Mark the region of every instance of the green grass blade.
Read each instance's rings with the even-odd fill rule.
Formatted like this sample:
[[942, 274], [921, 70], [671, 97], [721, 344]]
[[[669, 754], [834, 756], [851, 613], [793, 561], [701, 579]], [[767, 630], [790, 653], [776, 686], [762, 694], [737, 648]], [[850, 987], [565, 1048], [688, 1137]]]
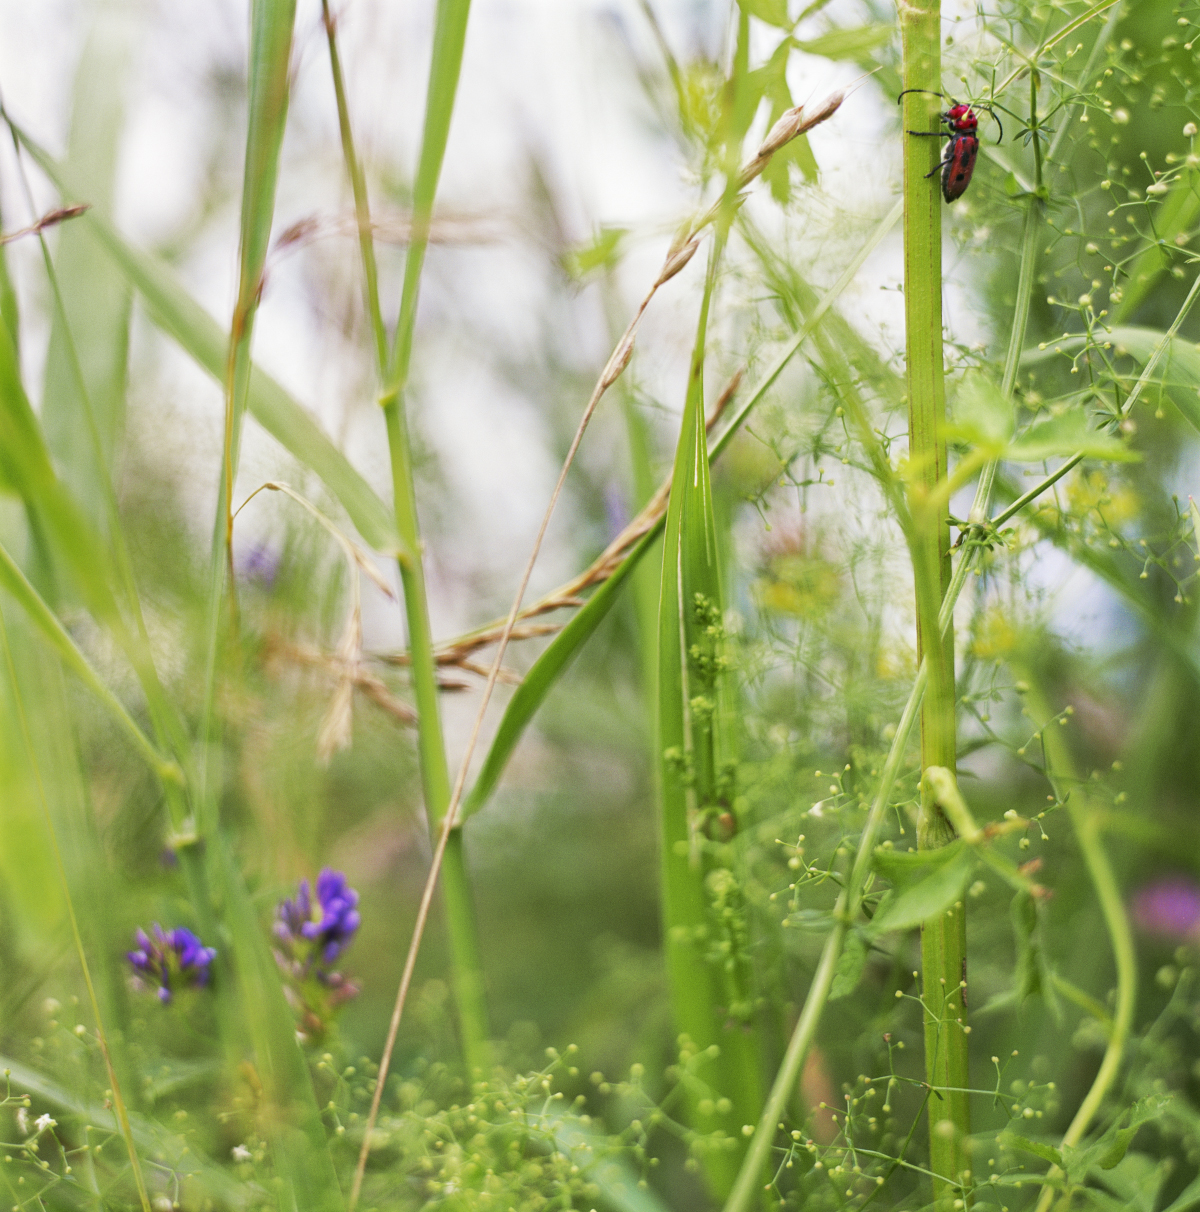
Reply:
[[433, 207], [445, 153], [461, 67], [471, 0], [438, 0], [420, 158], [414, 186], [412, 236], [405, 264], [399, 317], [388, 378], [389, 392], [402, 392], [408, 381], [420, 278], [428, 242]]
[[109, 1047], [105, 1024], [78, 920], [59, 837], [37, 754], [6, 623], [0, 610], [0, 647], [3, 651], [3, 667], [11, 688], [20, 733], [37, 789], [37, 796], [51, 845], [55, 869], [62, 891], [74, 945], [95, 1023], [97, 1036], [109, 1085], [110, 1095], [121, 1135], [126, 1145], [132, 1174], [143, 1212], [150, 1212], [150, 1204], [137, 1147], [133, 1137], [125, 1100]]
[[729, 1193], [745, 1150], [740, 1128], [757, 1120], [761, 1101], [757, 1041], [750, 1022], [733, 1024], [732, 1006], [746, 1001], [745, 972], [718, 972], [705, 955], [704, 941], [711, 927], [707, 880], [711, 868], [702, 851], [703, 817], [718, 810], [723, 648], [719, 549], [710, 479], [704, 408], [703, 370], [708, 314], [722, 242], [716, 241], [706, 281], [675, 462], [665, 528], [659, 622], [659, 682], [658, 686], [661, 886], [664, 948], [673, 1015], [677, 1030], [689, 1038], [699, 1060], [698, 1076], [731, 1104], [724, 1116], [708, 1101], [692, 1098], [692, 1125], [703, 1134], [721, 1130], [736, 1138], [739, 1148], [704, 1153], [709, 1185], [722, 1197]]
[[364, 299], [373, 337], [381, 376], [385, 374], [388, 357], [388, 340], [380, 303], [377, 267], [365, 175], [355, 146], [336, 31], [337, 23], [330, 11], [329, 0], [322, 0], [322, 15], [327, 37], [332, 80], [335, 94], [343, 153], [354, 199], [360, 251], [364, 274]]
[[[7, 332], [9, 340], [14, 349], [20, 349], [20, 329], [18, 301], [8, 267], [6, 247], [0, 243], [0, 321]], [[2, 211], [0, 211], [0, 230], [3, 230]]]
[[[253, 367], [248, 384], [247, 407], [252, 416], [301, 463], [313, 471], [339, 501], [368, 545], [382, 553], [396, 555], [403, 549], [388, 508], [332, 442], [311, 415], [265, 372]], [[109, 255], [145, 302], [153, 321], [219, 382], [224, 380], [229, 339], [209, 313], [186, 291], [173, 271], [159, 258], [131, 246], [95, 208], [76, 222], [90, 225]], [[29, 153], [65, 197], [77, 194], [71, 181], [61, 166], [18, 128], [16, 134]]]
[[[444, 158], [460, 72], [470, 0], [438, 0], [420, 158], [414, 186], [412, 236], [405, 264], [398, 324], [389, 367], [381, 369], [384, 386], [383, 401], [392, 471], [396, 529], [409, 556], [399, 559], [408, 627], [413, 690], [418, 714], [418, 745], [424, 799], [430, 828], [435, 836], [450, 804], [451, 784], [440, 715], [440, 697], [424, 573], [404, 391], [408, 379], [421, 272], [428, 241], [432, 211]], [[453, 970], [453, 982], [468, 1070], [486, 1072], [490, 1065], [489, 1026], [480, 955], [466, 865], [462, 827], [450, 834], [443, 859], [442, 883]]]
[[[205, 1194], [236, 1209], [261, 1201], [262, 1192], [251, 1185], [237, 1180], [205, 1156], [195, 1143], [193, 1133], [187, 1140], [164, 1129], [149, 1118], [130, 1112], [129, 1120], [133, 1141], [144, 1154], [159, 1158], [182, 1176], [199, 1178]], [[84, 1124], [114, 1130], [119, 1130], [111, 1107], [98, 1103], [91, 1103], [41, 1073], [14, 1059], [0, 1055], [0, 1069], [8, 1074], [13, 1088], [31, 1094]]]
[[274, 211], [279, 159], [287, 117], [291, 46], [295, 12], [295, 0], [252, 0], [249, 78], [249, 110], [239, 235], [239, 281], [230, 332], [225, 378], [224, 531], [231, 594], [233, 590], [232, 555], [233, 484], [236, 474], [241, 422], [251, 371], [250, 351], [255, 317], [258, 309]]
[[656, 534], [652, 533], [644, 537], [539, 657], [508, 703], [482, 768], [460, 811], [460, 819], [464, 821], [484, 806], [494, 789], [517, 743], [552, 687], [608, 614], [644, 552], [656, 541]]
[[160, 753], [95, 670], [57, 617], [27, 578], [8, 552], [0, 545], [0, 585], [17, 601], [40, 634], [71, 670], [97, 698], [121, 726], [139, 752], [161, 778], [175, 782], [181, 777], [178, 769], [170, 759]]
[[[104, 251], [91, 227], [73, 222], [62, 226], [55, 253], [56, 293], [63, 307], [54, 316], [46, 359], [41, 417], [48, 447], [77, 501], [91, 518], [107, 516], [107, 471], [97, 466], [94, 448], [98, 444], [107, 469], [124, 425], [126, 368], [132, 295], [128, 282]], [[108, 213], [111, 209], [119, 141], [123, 120], [123, 98], [130, 57], [129, 21], [113, 19], [100, 10], [96, 16], [76, 74], [72, 117], [65, 167], [79, 188], [79, 196]]]
[[40, 426], [23, 387], [15, 351], [6, 328], [0, 328], [0, 491], [6, 490], [22, 497], [30, 511], [37, 535], [44, 538], [55, 558], [56, 565], [64, 566], [89, 610], [100, 620], [111, 623], [117, 619], [116, 605], [109, 585], [107, 557], [91, 525], [55, 473]]

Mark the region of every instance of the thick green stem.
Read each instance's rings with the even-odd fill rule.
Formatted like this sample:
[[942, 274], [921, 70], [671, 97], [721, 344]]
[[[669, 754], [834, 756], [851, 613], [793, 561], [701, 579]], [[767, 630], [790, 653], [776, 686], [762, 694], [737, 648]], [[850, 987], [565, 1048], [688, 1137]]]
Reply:
[[[913, 477], [914, 519], [925, 519], [909, 532], [917, 602], [919, 645], [927, 664], [928, 684], [921, 712], [921, 764], [956, 769], [954, 654], [952, 625], [940, 636], [936, 617], [951, 580], [949, 525], [943, 517], [920, 507], [946, 477], [946, 463], [941, 300], [941, 202], [937, 171], [938, 143], [933, 139], [906, 135], [904, 153], [906, 342], [909, 407], [909, 451]], [[934, 1205], [949, 1210], [958, 1194], [962, 1172], [968, 1167], [965, 1148], [969, 1132], [968, 1061], [963, 994], [966, 967], [964, 910], [959, 904], [922, 927], [922, 954], [926, 1074], [935, 1095], [929, 1100], [930, 1168], [934, 1173]], [[905, 89], [917, 90], [904, 96], [904, 130], [938, 131], [936, 94], [940, 86], [940, 6], [937, 0], [901, 0], [899, 11], [903, 44]], [[920, 848], [945, 846], [955, 833], [931, 796], [923, 804], [917, 836]]]

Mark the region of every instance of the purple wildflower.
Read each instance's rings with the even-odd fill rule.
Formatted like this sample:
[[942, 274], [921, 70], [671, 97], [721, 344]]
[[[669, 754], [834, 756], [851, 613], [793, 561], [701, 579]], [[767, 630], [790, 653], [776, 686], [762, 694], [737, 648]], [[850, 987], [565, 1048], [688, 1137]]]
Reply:
[[[309, 951], [308, 962], [328, 966], [349, 946], [361, 920], [357, 909], [358, 893], [350, 887], [342, 873], [325, 867], [319, 874], [316, 885], [316, 905], [313, 904], [308, 879], [301, 880], [296, 897], [281, 901], [278, 908], [275, 935], [297, 959], [303, 951]], [[302, 940], [312, 945], [306, 948]]]
[[315, 905], [309, 881], [305, 879], [300, 882], [296, 895], [279, 902], [274, 928], [277, 960], [286, 977], [285, 991], [299, 1014], [305, 1039], [321, 1039], [327, 1031], [336, 1008], [357, 994], [357, 987], [332, 968], [332, 964], [351, 942], [359, 926], [358, 893], [348, 885], [343, 873], [325, 867], [317, 877]]
[[164, 1005], [172, 1001], [173, 987], [204, 987], [211, 981], [211, 964], [217, 953], [215, 949], [204, 946], [196, 935], [182, 926], [166, 932], [156, 921], [152, 928], [152, 937], [139, 927], [135, 932], [136, 948], [126, 955], [136, 971], [138, 984], [157, 984], [157, 996]]
[[1136, 892], [1133, 898], [1133, 915], [1139, 927], [1148, 933], [1178, 938], [1195, 937], [1200, 933], [1200, 887], [1195, 880], [1181, 876], [1173, 876], [1155, 881], [1144, 886]]

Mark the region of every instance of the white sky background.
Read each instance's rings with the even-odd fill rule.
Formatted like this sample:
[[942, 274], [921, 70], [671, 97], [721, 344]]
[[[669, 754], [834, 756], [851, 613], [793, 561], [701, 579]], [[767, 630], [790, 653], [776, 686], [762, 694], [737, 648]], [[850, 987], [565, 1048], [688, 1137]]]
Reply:
[[[430, 250], [418, 326], [414, 386], [415, 426], [438, 459], [453, 502], [427, 521], [435, 635], [451, 636], [508, 602], [557, 472], [556, 436], [549, 432], [544, 385], [530, 389], [499, 370], [496, 351], [522, 366], [553, 336], [553, 348], [584, 383], [595, 377], [610, 350], [600, 291], [593, 286], [570, 298], [528, 251], [544, 218], [527, 210], [531, 156], [549, 185], [567, 242], [585, 242], [600, 224], [631, 229], [631, 253], [619, 278], [625, 317], [653, 278], [676, 223], [698, 202], [675, 147], [638, 86], [634, 61], [658, 69], [659, 59], [637, 0], [474, 0], [460, 89], [439, 196], [439, 211], [472, 218], [488, 241]], [[189, 287], [224, 325], [234, 299], [243, 110], [214, 103], [213, 78], [244, 74], [247, 0], [95, 0], [0, 0], [0, 86], [12, 113], [55, 153], [65, 146], [73, 71], [94, 14], [123, 14], [135, 32], [117, 196], [117, 223], [137, 244], [161, 248], [192, 232], [180, 269]], [[360, 329], [346, 335], [360, 299], [355, 241], [340, 236], [271, 260], [254, 356], [316, 414], [383, 495], [390, 484], [382, 420], [373, 402], [370, 354]], [[410, 178], [417, 154], [432, 29], [433, 0], [339, 0], [341, 47], [360, 152], [373, 171]], [[276, 234], [299, 219], [350, 212], [318, 0], [299, 0], [294, 90], [277, 205]], [[893, 104], [868, 82], [810, 139], [823, 176], [814, 222], [855, 240], [886, 212], [898, 190], [899, 150]], [[218, 387], [140, 325], [134, 339], [134, 365], [154, 345], [154, 402], [175, 420], [162, 431], [170, 456], [200, 469], [191, 481], [198, 537], [209, 534], [219, 460], [221, 409]], [[701, 257], [655, 301], [642, 332], [633, 370], [667, 407], [680, 408]], [[842, 298], [842, 312], [864, 330], [899, 344], [903, 297], [895, 288], [902, 269], [898, 229]], [[727, 0], [654, 0], [677, 57], [723, 45]], [[46, 295], [33, 243], [11, 250], [26, 321], [26, 378], [37, 400], [45, 342], [35, 304]], [[819, 99], [858, 76], [857, 67], [796, 55], [788, 74], [796, 100]], [[546, 589], [577, 570], [567, 501], [530, 590]], [[586, 457], [624, 483], [625, 454], [615, 402], [599, 421]], [[284, 466], [272, 441], [251, 431], [244, 447], [238, 499]], [[969, 304], [969, 282], [949, 284], [945, 315], [961, 341], [987, 340]], [[369, 646], [402, 644], [399, 612], [381, 597], [367, 597]], [[13, 183], [11, 147], [0, 151], [5, 227], [26, 223], [27, 209]], [[222, 204], [193, 231], [214, 147], [228, 188]], [[833, 280], [852, 249], [830, 240], [810, 270], [818, 284]], [[854, 0], [834, 0], [810, 30], [860, 23], [866, 15]], [[249, 544], [279, 525], [275, 502], [246, 519], [241, 541]], [[394, 320], [399, 259], [383, 255], [385, 314]], [[984, 265], [982, 250], [960, 260], [947, 245], [947, 264], [966, 274]], [[577, 400], [557, 402], [557, 423], [581, 409], [588, 390], [582, 386]], [[778, 227], [778, 214], [764, 198], [760, 221]], [[1061, 613], [1090, 630], [1075, 608]], [[147, 400], [135, 385], [130, 410]]]

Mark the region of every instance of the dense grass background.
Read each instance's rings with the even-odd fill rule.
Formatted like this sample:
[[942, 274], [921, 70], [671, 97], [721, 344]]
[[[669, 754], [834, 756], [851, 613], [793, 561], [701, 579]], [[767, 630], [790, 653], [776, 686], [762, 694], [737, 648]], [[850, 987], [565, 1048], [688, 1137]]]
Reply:
[[[920, 1208], [970, 1197], [978, 1207], [1187, 1209], [1200, 1201], [1200, 1067], [1194, 951], [1200, 937], [1195, 628], [1200, 360], [1192, 301], [1198, 190], [1194, 3], [947, 5], [936, 23], [944, 91], [995, 106], [970, 192], [941, 214], [942, 316], [923, 335], [946, 375], [952, 494], [926, 509], [918, 439], [910, 447], [900, 183], [905, 146], [894, 98], [911, 76], [890, 6], [867, 3], [505, 3], [334, 4], [348, 147], [319, 2], [172, 6], [117, 0], [30, 6], [0, 1], [0, 90], [13, 137], [0, 148], [0, 231], [13, 234], [67, 203], [91, 207], [0, 245], [0, 547], [0, 1050], [10, 1083], [0, 1118], [0, 1182], [16, 1207], [345, 1207], [422, 887], [495, 649], [468, 636], [506, 612], [584, 403], [669, 252], [694, 234], [700, 251], [649, 303], [629, 367], [598, 404], [525, 596], [535, 602], [586, 569], [671, 476], [665, 531], [621, 582], [596, 579], [513, 641], [484, 724], [382, 1097], [361, 1206], [696, 1208], [766, 1206]], [[955, 562], [974, 560], [955, 613], [958, 787], [983, 833], [960, 851], [971, 872], [946, 892], [887, 858], [916, 846], [922, 775], [916, 732], [886, 760], [919, 666], [911, 557], [950, 513]], [[957, 1162], [930, 1161], [926, 1079], [917, 922], [966, 904], [971, 1126], [958, 1122]], [[342, 1004], [276, 965], [275, 906], [328, 866], [358, 889], [361, 927], [335, 966], [358, 990]], [[135, 928], [190, 928], [217, 951], [211, 982], [161, 1001], [130, 981]], [[776, 153], [760, 179], [737, 176], [792, 102], [814, 110], [839, 87], [850, 91], [835, 114]], [[775, 1122], [753, 1131], [808, 997], [823, 1011]], [[998, 530], [966, 529], [978, 476], [995, 461], [991, 516], [1037, 484], [1044, 490]], [[574, 617], [586, 641], [558, 678], [550, 634]], [[908, 882], [921, 884], [900, 929], [868, 929]], [[829, 938], [839, 940], [832, 992], [819, 973]], [[937, 140], [908, 140], [910, 158], [936, 163]]]

